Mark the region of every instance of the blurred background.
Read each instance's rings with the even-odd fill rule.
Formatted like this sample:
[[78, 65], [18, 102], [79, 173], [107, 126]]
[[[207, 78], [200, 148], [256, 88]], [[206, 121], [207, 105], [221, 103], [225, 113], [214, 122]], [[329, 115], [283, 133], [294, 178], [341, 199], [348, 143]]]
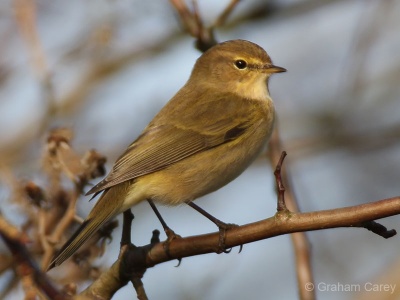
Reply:
[[[200, 53], [194, 48], [194, 40], [182, 28], [175, 12], [168, 1], [157, 0], [149, 1], [129, 0], [47, 1], [15, 0], [0, 2], [0, 170], [3, 175], [0, 184], [0, 206], [8, 220], [17, 225], [23, 222], [18, 207], [8, 201], [11, 192], [4, 173], [19, 179], [40, 179], [41, 154], [48, 130], [55, 127], [71, 127], [74, 132], [73, 148], [81, 154], [92, 147], [107, 157], [107, 170], [159, 110], [188, 79], [193, 65]], [[300, 0], [242, 0], [224, 26], [215, 30], [217, 41], [241, 38], [252, 41], [266, 49], [275, 64], [287, 68], [288, 72], [274, 76], [270, 82], [270, 90], [276, 105], [279, 127], [288, 157], [285, 166], [292, 176], [289, 188], [296, 193], [301, 211], [311, 211], [355, 205], [400, 195], [400, 2], [392, 0], [381, 1], [343, 0], [332, 1]], [[229, 254], [212, 254], [184, 259], [177, 269], [175, 260], [147, 270], [143, 280], [149, 299], [296, 299], [298, 295], [292, 246], [290, 236], [281, 236], [247, 245], [239, 255], [236, 248]], [[363, 229], [344, 228], [307, 233], [311, 243], [313, 270], [319, 299], [400, 299], [399, 250], [399, 236], [386, 240]], [[225, 222], [243, 224], [261, 220], [275, 214], [276, 200], [273, 171], [264, 154], [244, 174], [224, 188], [197, 201], [198, 205]], [[184, 237], [216, 231], [215, 225], [190, 208], [183, 206], [175, 208], [160, 207], [160, 211], [171, 228]], [[138, 245], [148, 244], [153, 229], [163, 229], [146, 202], [132, 209], [135, 216], [132, 230], [133, 242]], [[211, 24], [230, 1], [197, 0], [205, 24]], [[114, 232], [114, 239], [98, 264], [110, 265], [118, 257], [120, 228]], [[324, 292], [324, 284], [361, 284], [361, 292]], [[394, 292], [366, 292], [363, 288], [366, 283], [398, 284]], [[85, 218], [93, 204], [87, 197], [80, 197], [78, 214]], [[134, 288], [129, 284], [115, 295], [114, 299], [136, 298]], [[396, 216], [380, 221], [389, 228], [400, 229], [400, 217]], [[12, 274], [6, 272], [0, 278], [0, 288], [5, 289]], [[24, 293], [17, 288], [5, 299], [22, 299]], [[5, 246], [0, 242], [0, 251], [7, 252]]]

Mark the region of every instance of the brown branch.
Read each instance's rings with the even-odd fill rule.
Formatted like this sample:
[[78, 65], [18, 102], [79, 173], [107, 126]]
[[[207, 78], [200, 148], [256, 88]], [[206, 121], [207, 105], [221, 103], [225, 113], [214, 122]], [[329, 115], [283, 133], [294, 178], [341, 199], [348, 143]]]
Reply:
[[7, 227], [3, 226], [0, 229], [0, 235], [11, 252], [15, 263], [15, 271], [21, 279], [26, 288], [33, 289], [39, 288], [49, 299], [61, 300], [70, 298], [56, 289], [46, 275], [38, 267], [31, 257], [29, 252], [21, 241], [21, 239], [13, 234], [17, 229], [9, 230], [14, 227], [7, 223], [0, 215], [0, 224], [7, 224]]
[[89, 299], [111, 299], [114, 294], [128, 282], [127, 280], [122, 280], [122, 276], [120, 276], [120, 259], [115, 263], [106, 271], [101, 273], [99, 278], [98, 278], [86, 289], [79, 295], [75, 298], [79, 298], [81, 296], [85, 297]]
[[[290, 233], [319, 230], [323, 229], [343, 227], [360, 227], [363, 223], [390, 216], [400, 214], [400, 196], [388, 199], [382, 200], [376, 202], [343, 208], [304, 213], [288, 212], [290, 211], [279, 212], [273, 217], [253, 223], [236, 227], [226, 232], [226, 247], [233, 247], [252, 242]], [[170, 254], [172, 258], [167, 256], [161, 243], [156, 244], [147, 255], [147, 266], [150, 267], [162, 262], [168, 261], [174, 258], [186, 257], [196, 255], [214, 252], [219, 240], [219, 232], [173, 240], [170, 244]]]
[[[273, 237], [290, 233], [342, 227], [362, 227], [369, 222], [373, 222], [374, 220], [400, 214], [400, 196], [367, 204], [335, 209], [304, 213], [298, 213], [286, 211], [277, 212], [275, 216], [261, 221], [236, 227], [227, 231], [225, 243], [227, 247], [233, 247]], [[93, 297], [101, 295], [101, 299], [110, 298], [115, 292], [129, 281], [126, 276], [128, 270], [137, 270], [149, 268], [161, 263], [175, 259], [215, 252], [216, 247], [219, 241], [219, 232], [176, 239], [170, 241], [169, 254], [165, 252], [164, 242], [151, 243], [141, 247], [129, 247], [110, 269], [101, 274], [100, 278], [85, 290], [82, 295]], [[395, 233], [393, 230], [389, 231], [383, 231]]]

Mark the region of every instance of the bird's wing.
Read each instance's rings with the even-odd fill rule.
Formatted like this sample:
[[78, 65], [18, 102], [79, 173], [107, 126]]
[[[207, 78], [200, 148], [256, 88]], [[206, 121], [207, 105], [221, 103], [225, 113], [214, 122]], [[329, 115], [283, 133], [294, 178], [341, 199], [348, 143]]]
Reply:
[[[207, 150], [233, 140], [245, 132], [251, 125], [252, 113], [253, 109], [241, 109], [233, 105], [230, 105], [222, 99], [218, 99], [213, 105], [223, 106], [221, 107], [214, 107], [214, 111], [220, 111], [219, 115], [209, 111], [208, 116], [202, 112], [201, 107], [195, 117], [191, 118], [190, 113], [194, 110], [186, 111], [186, 117], [176, 118], [180, 120], [169, 124], [155, 125], [153, 121], [148, 128], [128, 148], [119, 158], [116, 162], [108, 176], [91, 189], [87, 194], [97, 193], [123, 182], [129, 180], [163, 169], [170, 165], [188, 157], [196, 153]], [[229, 113], [225, 110], [235, 110]], [[228, 99], [230, 102], [235, 99]]]

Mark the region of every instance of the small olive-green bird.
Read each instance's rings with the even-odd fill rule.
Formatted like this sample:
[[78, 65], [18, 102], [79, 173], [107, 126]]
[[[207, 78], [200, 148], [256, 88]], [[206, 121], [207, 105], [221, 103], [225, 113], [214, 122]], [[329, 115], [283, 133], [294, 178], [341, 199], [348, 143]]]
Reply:
[[149, 199], [160, 204], [171, 205], [189, 203], [197, 198], [221, 188], [241, 174], [258, 155], [269, 138], [274, 124], [274, 106], [268, 90], [268, 80], [271, 74], [287, 71], [283, 68], [273, 65], [269, 56], [259, 45], [243, 40], [232, 40], [215, 45], [199, 57], [187, 82], [153, 119], [139, 136], [118, 159], [107, 177], [91, 189], [87, 194], [103, 192], [87, 218], [50, 264], [49, 269], [59, 265], [67, 259], [107, 221], [142, 201]]

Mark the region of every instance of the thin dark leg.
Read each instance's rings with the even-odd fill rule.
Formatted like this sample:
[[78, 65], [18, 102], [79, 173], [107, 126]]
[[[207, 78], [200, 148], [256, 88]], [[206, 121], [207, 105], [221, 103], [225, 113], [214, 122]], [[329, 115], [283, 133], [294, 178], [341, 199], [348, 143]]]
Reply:
[[210, 214], [192, 202], [189, 202], [188, 205], [210, 220], [211, 221], [219, 227], [217, 228], [227, 229], [237, 226], [233, 224], [228, 224], [221, 221]]
[[[170, 256], [169, 246], [172, 240], [177, 238], [181, 238], [181, 236], [177, 234], [167, 225], [157, 208], [154, 203], [151, 199], [147, 199], [148, 202], [159, 220], [162, 225], [165, 232], [167, 236], [167, 239], [165, 243], [164, 244], [164, 248], [168, 256]], [[179, 259], [179, 265], [181, 260], [182, 259]]]
[[164, 231], [170, 230], [170, 229], [164, 220], [154, 203], [151, 199], [147, 199], [147, 200], [151, 207], [154, 212], [162, 225], [164, 229]]
[[[219, 243], [218, 248], [216, 252], [220, 253], [223, 252], [228, 253], [232, 250], [231, 249], [227, 250], [225, 245], [226, 231], [230, 229], [239, 226], [235, 224], [225, 223], [218, 219], [213, 216], [192, 202], [189, 202], [188, 205], [200, 213], [214, 223], [219, 229], [220, 234], [219, 239]], [[241, 252], [242, 248], [241, 244], [239, 252]]]

